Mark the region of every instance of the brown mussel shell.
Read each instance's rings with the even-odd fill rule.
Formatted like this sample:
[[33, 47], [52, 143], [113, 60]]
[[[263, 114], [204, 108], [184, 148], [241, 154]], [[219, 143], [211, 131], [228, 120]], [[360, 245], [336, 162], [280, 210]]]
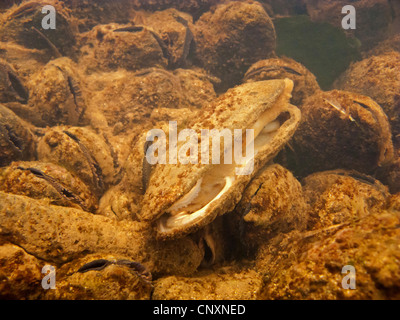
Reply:
[[[69, 13], [58, 1], [52, 1], [35, 0], [31, 1], [25, 1], [18, 6], [15, 6], [0, 17], [0, 37], [1, 41], [7, 41], [16, 42], [28, 48], [45, 49], [49, 49], [54, 56], [69, 55], [73, 55], [76, 42], [76, 35], [77, 29], [74, 22]], [[42, 13], [42, 9], [47, 5], [51, 5], [55, 8], [56, 29], [44, 29], [42, 26], [42, 21], [45, 17], [47, 12]]]
[[4, 106], [0, 104], [0, 166], [4, 166], [16, 160], [28, 160], [36, 158], [36, 140], [29, 127], [26, 123], [10, 110]]
[[400, 85], [400, 52], [391, 51], [377, 56], [372, 56], [350, 66], [348, 70], [335, 82], [335, 88], [350, 91], [371, 97], [378, 103], [387, 115], [391, 126], [393, 136], [393, 140], [396, 145], [400, 146], [400, 95], [399, 91]]
[[250, 82], [275, 79], [283, 79], [288, 78], [294, 81], [294, 89], [293, 89], [291, 102], [295, 105], [301, 108], [303, 101], [309, 96], [320, 90], [320, 88], [315, 76], [303, 65], [290, 58], [283, 57], [281, 58], [273, 58], [259, 61], [252, 65], [246, 73], [243, 80], [245, 82]]
[[130, 300], [149, 300], [152, 291], [151, 274], [143, 265], [137, 262], [131, 261], [125, 257], [110, 255], [93, 254], [73, 261], [62, 266], [57, 273], [57, 284], [55, 290], [48, 290], [43, 297], [50, 300], [57, 299], [85, 299], [107, 300], [111, 299]]
[[51, 163], [35, 162], [13, 162], [11, 165], [1, 170], [0, 183], [0, 191], [26, 196], [56, 205], [71, 207], [84, 210], [90, 212], [95, 212], [97, 209], [97, 199], [85, 184], [81, 180], [70, 173], [64, 168]]
[[89, 73], [101, 71], [114, 71], [120, 68], [132, 71], [150, 67], [167, 67], [168, 60], [164, 45], [158, 34], [154, 31], [144, 26], [139, 26], [128, 24], [122, 24], [111, 23], [104, 25], [97, 25], [91, 30], [82, 35], [80, 42], [82, 43], [79, 62]]
[[8, 63], [4, 60], [0, 59], [0, 103], [13, 102], [18, 102], [26, 104], [29, 98], [29, 93], [23, 81], [14, 68]]
[[[59, 124], [78, 125], [84, 123], [84, 114], [86, 107], [86, 103], [82, 88], [82, 81], [77, 70], [76, 64], [68, 58], [64, 57], [51, 61], [36, 73], [32, 75], [27, 85], [31, 93], [29, 103], [26, 108], [26, 112], [20, 111], [21, 117], [25, 117], [36, 125], [41, 127], [59, 125]], [[36, 118], [32, 118], [32, 113], [36, 114]]]
[[96, 195], [101, 195], [109, 186], [115, 182], [118, 171], [118, 160], [113, 152], [112, 146], [108, 144], [106, 139], [92, 131], [91, 129], [83, 127], [54, 127], [48, 129], [38, 143], [38, 157], [41, 161], [52, 162], [63, 166], [72, 172], [88, 185]]
[[302, 119], [298, 129], [291, 143], [292, 149], [288, 151], [290, 155], [287, 164], [297, 175], [304, 176], [312, 172], [336, 169], [353, 169], [368, 174], [372, 174], [381, 166], [388, 164], [393, 158], [393, 148], [389, 122], [386, 115], [377, 103], [368, 97], [344, 91], [333, 90], [328, 92], [318, 92], [307, 99], [302, 106]]
[[276, 43], [276, 38], [275, 29], [272, 21], [259, 2], [241, 2], [233, 1], [226, 4], [220, 4], [212, 11], [206, 13], [195, 23], [194, 34], [196, 49], [195, 59], [199, 65], [221, 80], [220, 90], [225, 90], [239, 83], [247, 69], [254, 63], [260, 59], [264, 59], [274, 54]]

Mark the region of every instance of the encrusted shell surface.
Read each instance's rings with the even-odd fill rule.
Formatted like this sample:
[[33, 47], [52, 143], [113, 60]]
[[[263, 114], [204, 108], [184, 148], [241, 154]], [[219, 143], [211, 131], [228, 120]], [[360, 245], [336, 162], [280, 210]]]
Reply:
[[[204, 252], [193, 240], [187, 237], [174, 241], [155, 241], [153, 231], [148, 224], [132, 221], [118, 221], [76, 209], [44, 204], [28, 197], [5, 193], [0, 191], [0, 237], [22, 247], [35, 256], [52, 264], [60, 265], [93, 253], [128, 257], [132, 260], [143, 264], [156, 276], [172, 274], [188, 275], [193, 273], [199, 266], [203, 260]], [[13, 212], [12, 216], [8, 212]]]
[[392, 162], [387, 165], [382, 167], [378, 169], [376, 173], [376, 177], [383, 183], [389, 187], [390, 192], [394, 194], [400, 192], [400, 150], [398, 150], [394, 153], [397, 154]]
[[[259, 247], [256, 259], [256, 270], [265, 275], [265, 283], [259, 297], [265, 299], [357, 299], [398, 298], [397, 289], [389, 290], [387, 286], [394, 288], [399, 287], [397, 262], [399, 254], [397, 248], [399, 213], [396, 208], [393, 196], [392, 208], [388, 210], [390, 197], [386, 187], [372, 177], [355, 171], [334, 170], [311, 175], [304, 180], [304, 196], [310, 206], [310, 222], [306, 231], [302, 232], [295, 230], [287, 234], [279, 234], [268, 242]], [[341, 269], [346, 265], [352, 266], [356, 269], [357, 288], [363, 287], [363, 290], [343, 290]], [[275, 271], [285, 269], [284, 274]]]
[[[131, 133], [138, 130], [143, 131], [150, 122], [149, 119], [153, 111], [157, 112], [160, 109], [176, 109], [193, 107], [198, 107], [204, 104], [215, 96], [212, 84], [199, 73], [193, 72], [192, 78], [184, 72], [175, 73], [159, 68], [146, 68], [136, 72], [120, 71], [109, 73], [100, 73], [91, 75], [88, 79], [88, 88], [92, 91], [92, 96], [90, 100], [87, 113], [92, 122], [97, 121], [93, 118], [98, 114], [102, 115], [107, 124], [113, 131], [115, 135]], [[210, 97], [206, 98], [202, 92], [210, 93]], [[188, 85], [191, 89], [187, 90]], [[195, 90], [196, 94], [192, 94]]]
[[386, 209], [387, 203], [389, 196], [388, 188], [374, 178], [356, 171], [336, 170], [319, 172], [306, 177], [302, 182], [304, 186], [304, 196], [310, 206], [311, 211], [310, 216], [314, 221], [310, 224], [314, 230], [330, 227], [343, 223], [358, 220], [372, 213], [380, 212]]
[[[50, 300], [56, 299], [81, 300], [112, 300], [116, 299], [121, 300], [149, 300], [152, 289], [151, 279], [147, 281], [137, 270], [129, 267], [130, 261], [128, 257], [111, 255], [92, 254], [65, 264], [57, 270], [57, 284], [55, 290], [47, 290], [43, 295], [43, 299]], [[90, 269], [89, 264], [95, 265]], [[87, 269], [83, 270], [86, 265]]]
[[26, 107], [12, 107], [15, 112], [22, 117], [36, 125], [41, 127], [52, 126], [61, 124], [76, 125], [84, 124], [84, 114], [86, 107], [86, 103], [82, 88], [82, 80], [80, 76], [75, 63], [69, 58], [63, 57], [51, 61], [37, 72], [31, 76], [27, 84], [30, 94], [29, 100]]
[[114, 71], [121, 67], [131, 71], [151, 67], [163, 67], [167, 66], [168, 61], [162, 48], [162, 41], [157, 33], [150, 29], [143, 26], [122, 25], [114, 23], [103, 25], [97, 25], [91, 30], [81, 36], [80, 42], [82, 43], [79, 64], [83, 66], [88, 73], [102, 71]]
[[389, 123], [386, 115], [378, 104], [369, 97], [345, 91], [334, 90], [327, 92], [319, 92], [307, 98], [302, 106], [302, 119], [298, 129], [291, 143], [292, 149], [286, 151], [290, 154], [288, 164], [290, 169], [298, 175], [304, 176], [312, 172], [334, 169], [352, 169], [371, 174], [380, 166], [388, 164], [393, 158], [393, 148]]
[[145, 0], [135, 0], [129, 1], [135, 9], [141, 9], [153, 11], [163, 10], [169, 8], [174, 8], [192, 14], [196, 19], [203, 13], [210, 9], [214, 5], [224, 1], [218, 0], [200, 0], [202, 1], [194, 0], [186, 0], [182, 1], [170, 0], [155, 0], [151, 1]]
[[196, 58], [201, 66], [222, 80], [220, 88], [223, 90], [239, 83], [247, 69], [258, 60], [267, 58], [274, 53], [276, 42], [276, 38], [274, 26], [272, 21], [259, 2], [243, 2], [233, 1], [226, 4], [220, 4], [214, 10], [203, 14], [195, 24], [194, 34], [196, 45]]
[[128, 184], [126, 179], [122, 179], [121, 183], [108, 189], [102, 196], [99, 202], [99, 208], [97, 214], [103, 215], [112, 219], [123, 220], [137, 220], [137, 213], [140, 212], [140, 205], [142, 198], [142, 194], [139, 192], [135, 192], [131, 191], [132, 186]]
[[[0, 0], [0, 185], [0, 297], [4, 299], [399, 299], [400, 151], [398, 92], [400, 4], [399, 0], [295, 0]], [[249, 141], [245, 129], [260, 128], [252, 173], [244, 176], [237, 175], [237, 161], [233, 166], [198, 164], [149, 164], [145, 152], [153, 145], [145, 139], [151, 129], [162, 129], [166, 135], [168, 152], [175, 135], [170, 123], [177, 123], [178, 133], [190, 128], [196, 132], [200, 156], [201, 130], [243, 130], [242, 157]], [[318, 45], [310, 39], [307, 55], [300, 57], [296, 48], [285, 48], [285, 23], [303, 24], [304, 19], [323, 33], [331, 27], [348, 39], [345, 43], [330, 37], [328, 47], [335, 51], [343, 46], [361, 54], [363, 61], [353, 63], [332, 88], [341, 89], [322, 93], [311, 71], [314, 61], [301, 60], [318, 51]], [[357, 29], [343, 31], [341, 9], [350, 3], [357, 10]], [[343, 265], [355, 266], [357, 274], [357, 290], [343, 290]], [[57, 26], [55, 30], [45, 30], [41, 25], [44, 5], [55, 6]], [[44, 264], [54, 266], [57, 272], [56, 289], [43, 290]], [[221, 151], [225, 146], [225, 136], [219, 140]], [[346, 54], [335, 58], [359, 59]], [[288, 55], [306, 65], [274, 53]], [[179, 138], [177, 148], [188, 145]]]
[[[398, 226], [400, 215], [399, 211], [389, 210], [376, 212], [367, 215], [355, 222], [334, 226], [329, 230], [322, 230], [318, 233], [298, 235], [293, 235], [280, 243], [265, 247], [256, 260], [257, 270], [268, 275], [259, 297], [263, 299], [314, 299], [318, 300], [365, 299], [399, 299], [400, 273], [398, 261], [400, 257], [398, 246], [400, 238], [400, 230]], [[342, 285], [344, 277], [342, 270], [344, 266], [351, 266], [355, 268], [356, 276], [356, 290], [344, 290]], [[276, 272], [276, 270], [285, 270], [285, 272]]]
[[392, 195], [389, 202], [389, 209], [392, 209], [400, 212], [400, 192], [397, 193]]
[[365, 59], [359, 62], [354, 63], [335, 83], [335, 87], [339, 89], [350, 91], [371, 97], [379, 104], [387, 115], [392, 129], [394, 142], [400, 146], [400, 94], [398, 89], [400, 86], [400, 74], [398, 71], [400, 68], [400, 53], [393, 51], [377, 56], [373, 56]]
[[124, 174], [120, 182], [116, 185], [110, 188], [102, 197], [100, 201], [99, 213], [103, 215], [122, 220], [126, 219], [133, 220], [137, 220], [142, 206], [142, 200], [148, 184], [151, 172], [151, 167], [147, 166], [145, 162], [146, 150], [145, 151], [146, 139], [146, 134], [141, 134], [134, 137], [127, 146], [129, 147], [129, 151], [128, 156], [125, 162], [123, 170]]
[[199, 272], [191, 277], [172, 276], [159, 279], [154, 282], [154, 288], [153, 299], [158, 300], [189, 300], [193, 299], [226, 300], [250, 300], [257, 299], [262, 287], [262, 278], [260, 274], [248, 267], [244, 266], [243, 267], [234, 265], [214, 269], [212, 273], [207, 271]]
[[92, 129], [84, 127], [55, 127], [47, 129], [43, 137], [40, 138], [37, 149], [38, 153], [38, 159], [41, 161], [52, 162], [63, 166], [73, 173], [88, 185], [97, 195], [101, 195], [108, 187], [116, 181], [117, 177], [119, 164], [112, 147], [103, 136], [96, 134]]
[[[373, 56], [377, 56], [391, 52], [395, 51], [400, 52], [400, 34], [396, 32], [394, 32], [394, 34], [387, 39], [379, 43], [373, 48], [369, 51], [365, 53], [364, 53], [363, 57], [366, 58]], [[400, 5], [396, 5], [399, 7], [399, 13], [400, 11]], [[395, 26], [392, 28], [396, 28]]]
[[36, 72], [44, 66], [52, 57], [52, 56], [46, 54], [44, 50], [27, 48], [23, 46], [16, 43], [4, 42], [0, 42], [0, 58], [5, 60], [12, 65], [16, 70], [19, 75], [25, 80], [32, 74]]
[[41, 274], [42, 262], [35, 257], [28, 253], [22, 248], [10, 243], [1, 243], [0, 248], [0, 277], [2, 280], [0, 283], [0, 295], [1, 299], [10, 300], [30, 300], [37, 299], [43, 291], [41, 284], [41, 280], [44, 274]]
[[174, 70], [174, 74], [180, 79], [180, 85], [184, 94], [183, 106], [187, 106], [193, 108], [200, 108], [206, 105], [216, 98], [216, 94], [213, 86], [220, 84], [220, 79], [211, 76], [206, 73], [205, 70], [199, 68], [187, 69], [179, 68]]
[[132, 1], [128, 0], [108, 1], [110, 0], [83, 1], [69, 0], [63, 0], [63, 4], [69, 9], [73, 17], [77, 18], [76, 22], [80, 33], [91, 30], [95, 26], [100, 24], [117, 23], [129, 23], [134, 18], [136, 14], [132, 7]]
[[232, 230], [240, 230], [239, 238], [247, 247], [253, 249], [266, 242], [279, 234], [286, 233], [292, 230], [302, 231], [306, 229], [308, 221], [307, 206], [303, 196], [302, 187], [300, 183], [288, 170], [277, 164], [273, 164], [260, 171], [257, 175], [246, 188], [240, 201], [235, 209], [235, 213], [237, 221], [236, 225], [231, 226]]
[[42, 200], [46, 203], [63, 206], [78, 208], [86, 211], [95, 212], [97, 208], [97, 199], [82, 181], [70, 173], [64, 168], [53, 164], [33, 161], [27, 162], [13, 162], [11, 165], [0, 170], [0, 190], [4, 192], [27, 196], [35, 199]]
[[[55, 0], [46, 1], [40, 0], [24, 1], [19, 5], [13, 7], [0, 17], [0, 37], [1, 41], [7, 41], [16, 42], [30, 48], [42, 49], [46, 48], [53, 52], [52, 45], [55, 47], [59, 54], [70, 55], [74, 55], [74, 47], [76, 43], [76, 35], [77, 29], [67, 9], [61, 5], [59, 1]], [[42, 29], [42, 20], [45, 16], [42, 12], [42, 8], [47, 5], [51, 5], [55, 8], [56, 18], [56, 29]]]
[[[270, 110], [273, 120], [281, 113], [288, 112], [288, 118], [281, 126], [272, 140], [258, 152], [254, 159], [254, 169], [251, 174], [238, 176], [235, 180], [229, 192], [224, 193], [218, 200], [210, 204], [207, 214], [194, 224], [182, 227], [170, 232], [170, 236], [186, 233], [197, 229], [209, 223], [218, 216], [231, 210], [240, 199], [244, 188], [253, 175], [264, 165], [277, 154], [294, 133], [300, 120], [300, 112], [296, 107], [287, 105], [289, 99], [292, 83], [290, 79], [282, 80], [261, 81], [242, 85], [230, 90], [215, 100], [207, 107], [203, 109], [203, 119], [190, 122], [186, 125], [196, 131], [204, 128], [217, 129], [227, 128], [231, 130], [251, 128], [261, 115]], [[140, 215], [141, 219], [153, 221], [158, 218], [181, 197], [191, 190], [201, 177], [213, 168], [213, 164], [156, 164], [152, 170], [147, 189], [143, 199], [143, 205]], [[168, 125], [163, 125], [164, 132], [168, 132]], [[210, 149], [210, 160], [212, 156]], [[178, 143], [178, 148], [182, 143]]]
[[0, 166], [4, 166], [16, 160], [30, 160], [35, 158], [36, 154], [35, 150], [36, 146], [36, 140], [30, 129], [29, 125], [28, 125], [10, 110], [4, 106], [0, 104]]
[[283, 57], [281, 58], [273, 58], [259, 61], [253, 64], [247, 71], [243, 80], [245, 82], [251, 82], [263, 80], [280, 79], [290, 78], [294, 83], [294, 88], [292, 94], [292, 103], [301, 108], [301, 105], [306, 98], [311, 95], [320, 90], [316, 77], [304, 66], [290, 58]]
[[156, 32], [164, 43], [167, 51], [168, 64], [171, 68], [184, 67], [186, 66], [191, 47], [193, 47], [193, 35], [192, 31], [193, 27], [193, 19], [189, 14], [181, 12], [175, 9], [171, 8], [163, 11], [157, 11], [144, 17], [144, 25], [149, 27]]

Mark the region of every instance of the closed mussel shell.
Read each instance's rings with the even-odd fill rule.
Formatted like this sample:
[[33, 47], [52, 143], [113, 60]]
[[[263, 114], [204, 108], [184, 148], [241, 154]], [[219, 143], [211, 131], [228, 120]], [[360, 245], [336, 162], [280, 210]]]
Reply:
[[16, 160], [27, 160], [35, 158], [35, 139], [27, 124], [9, 109], [2, 105], [0, 105], [0, 166], [6, 165]]
[[243, 82], [250, 82], [275, 79], [283, 79], [288, 78], [294, 81], [294, 85], [291, 102], [296, 106], [300, 107], [304, 100], [309, 96], [320, 90], [320, 88], [315, 76], [304, 66], [300, 63], [290, 58], [283, 57], [281, 58], [272, 58], [258, 61], [249, 68], [244, 77]]
[[[7, 41], [16, 42], [29, 48], [44, 49], [48, 49], [52, 52], [54, 56], [69, 55], [73, 55], [76, 42], [76, 35], [77, 29], [72, 18], [67, 10], [57, 1], [51, 1], [36, 0], [32, 1], [24, 1], [19, 5], [13, 7], [0, 17], [0, 37], [1, 41]], [[49, 22], [51, 18], [54, 22], [54, 27]], [[49, 29], [47, 26], [43, 27], [44, 23], [49, 23]], [[47, 10], [49, 4], [52, 8], [51, 11]], [[51, 17], [47, 14], [55, 15]]]
[[0, 190], [6, 192], [25, 196], [46, 201], [52, 204], [57, 205], [77, 208], [94, 213], [97, 208], [97, 199], [85, 184], [78, 178], [69, 172], [64, 168], [51, 163], [39, 162], [34, 161], [26, 162], [14, 162], [8, 167], [2, 168], [0, 180]]
[[306, 175], [312, 172], [334, 169], [353, 169], [364, 173], [371, 174], [379, 167], [390, 162], [393, 157], [393, 148], [389, 123], [387, 117], [379, 105], [369, 97], [345, 91], [334, 90], [329, 92], [319, 92], [308, 98], [302, 106], [302, 120], [292, 142], [294, 154], [288, 166], [299, 175]]
[[9, 102], [19, 102], [25, 104], [27, 103], [29, 97], [29, 93], [23, 82], [23, 81], [14, 68], [6, 61], [0, 58], [0, 102], [4, 103]]
[[132, 300], [149, 300], [152, 289], [151, 278], [151, 274], [147, 271], [146, 267], [139, 263], [117, 255], [93, 254], [63, 265], [58, 272], [57, 285], [55, 290], [48, 290], [43, 299], [85, 299], [107, 300], [111, 299]]
[[17, 112], [37, 126], [43, 127], [63, 124], [72, 125], [81, 125], [84, 121], [83, 117], [86, 107], [86, 103], [82, 87], [82, 80], [80, 76], [75, 63], [68, 58], [64, 57], [50, 62], [31, 76], [27, 84], [31, 94], [27, 107]]
[[65, 167], [77, 176], [91, 188], [96, 195], [100, 195], [115, 181], [117, 173], [118, 162], [113, 151], [112, 147], [103, 136], [96, 134], [93, 130], [83, 127], [54, 127], [48, 129], [44, 135], [38, 142], [38, 158], [42, 161], [53, 162]]

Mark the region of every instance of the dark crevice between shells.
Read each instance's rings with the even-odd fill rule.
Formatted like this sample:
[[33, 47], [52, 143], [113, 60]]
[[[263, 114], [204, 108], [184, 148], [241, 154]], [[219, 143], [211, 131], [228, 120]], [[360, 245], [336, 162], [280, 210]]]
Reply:
[[245, 237], [246, 228], [244, 218], [251, 210], [253, 205], [252, 204], [252, 200], [257, 194], [262, 187], [264, 183], [260, 183], [260, 184], [245, 206], [241, 215], [241, 218], [239, 222], [239, 231], [240, 239], [246, 238]]
[[110, 207], [111, 212], [115, 215], [115, 217], [119, 218], [118, 214], [117, 214], [112, 205], [112, 203]]
[[180, 16], [174, 16], [175, 20], [183, 25], [186, 29], [185, 37], [184, 42], [182, 54], [179, 58], [175, 63], [173, 67], [177, 68], [178, 67], [185, 67], [186, 65], [186, 60], [190, 54], [191, 49], [193, 49], [192, 43], [194, 38], [194, 36], [191, 30], [190, 30], [188, 21]]
[[155, 39], [160, 47], [162, 51], [164, 58], [166, 58], [170, 65], [171, 58], [171, 55], [166, 44], [164, 42], [156, 32], [152, 30], [148, 29], [147, 29], [152, 35]]
[[20, 80], [17, 76], [17, 75], [10, 71], [7, 72], [8, 79], [11, 85], [14, 90], [18, 95], [20, 98], [20, 100], [19, 101], [24, 104], [27, 104], [27, 102], [29, 98], [29, 93], [27, 89], [25, 88]]
[[113, 176], [114, 180], [113, 181], [114, 185], [118, 184], [121, 180], [123, 176], [124, 172], [123, 171], [123, 167], [120, 166], [119, 162], [118, 155], [115, 151], [113, 146], [110, 142], [106, 133], [103, 133], [103, 137], [105, 142], [109, 148], [110, 152], [113, 162], [113, 168], [115, 169], [115, 173]]
[[69, 90], [72, 95], [75, 107], [75, 112], [78, 116], [79, 114], [78, 122], [82, 122], [82, 117], [84, 113], [85, 108], [85, 104], [83, 98], [82, 92], [80, 88], [80, 85], [77, 80], [76, 80], [60, 67], [56, 65], [56, 67], [63, 75], [67, 82]]
[[369, 112], [373, 117], [376, 123], [380, 125], [380, 122], [376, 116], [375, 112], [367, 105], [358, 101], [354, 100], [353, 101], [353, 102], [359, 105], [363, 108], [369, 111]]
[[44, 180], [48, 183], [65, 199], [80, 206], [84, 211], [90, 212], [80, 197], [76, 195], [67, 188], [61, 183], [54, 178], [49, 175], [46, 174], [40, 170], [32, 167], [26, 168], [25, 168], [18, 166], [17, 169], [21, 170], [28, 171], [33, 174], [37, 177]]
[[263, 184], [262, 182], [258, 187], [254, 194], [251, 197], [249, 201], [246, 205], [243, 211], [242, 217], [243, 217], [249, 213], [252, 207], [251, 200], [252, 202], [252, 200], [257, 194], [261, 188]]
[[143, 31], [144, 27], [142, 26], [130, 26], [126, 27], [120, 28], [113, 30], [113, 32], [138, 32]]
[[133, 271], [140, 277], [144, 280], [148, 282], [152, 282], [152, 276], [149, 270], [143, 265], [141, 263], [123, 259], [122, 260], [112, 261], [104, 259], [97, 259], [85, 264], [76, 271], [80, 273], [84, 273], [90, 271], [100, 271], [112, 264], [116, 265], [125, 266]]
[[16, 151], [19, 153], [21, 153], [24, 148], [24, 141], [19, 137], [18, 137], [10, 126], [6, 124], [5, 126], [4, 126], [7, 133], [9, 142], [11, 142], [14, 149]]
[[112, 263], [111, 261], [104, 259], [98, 259], [85, 264], [80, 268], [77, 271], [77, 272], [82, 273], [84, 273], [88, 271], [100, 271], [104, 269], [104, 268]]
[[118, 155], [116, 153], [111, 143], [110, 143], [106, 133], [103, 133], [103, 137], [106, 143], [110, 149], [111, 156], [113, 160], [113, 166], [115, 169], [119, 167]]
[[103, 133], [103, 137], [105, 142], [109, 148], [111, 156], [113, 160], [113, 167], [116, 171], [114, 177], [114, 185], [118, 184], [121, 180], [123, 175], [123, 169], [120, 165], [119, 162], [118, 155], [115, 151], [111, 143], [110, 142], [106, 133]]
[[337, 174], [343, 176], [349, 176], [354, 179], [372, 186], [375, 185], [376, 180], [372, 177], [358, 172], [352, 171], [353, 172], [346, 173], [342, 173], [338, 172]]
[[67, 76], [67, 80], [70, 91], [73, 96], [77, 114], [81, 115], [79, 121], [83, 120], [81, 118], [83, 114], [83, 110], [85, 109], [82, 94], [82, 92], [78, 83], [75, 79], [68, 75]]
[[302, 76], [302, 74], [291, 68], [283, 66], [282, 68], [287, 72], [295, 75]]
[[215, 260], [215, 254], [213, 250], [209, 244], [206, 239], [203, 238], [202, 241], [201, 246], [204, 250], [204, 255], [201, 264], [202, 267], [210, 267], [213, 263]]
[[138, 77], [143, 76], [145, 76], [151, 73], [151, 72], [155, 72], [156, 71], [155, 68], [144, 68], [146, 69], [142, 69], [134, 73], [134, 76]]

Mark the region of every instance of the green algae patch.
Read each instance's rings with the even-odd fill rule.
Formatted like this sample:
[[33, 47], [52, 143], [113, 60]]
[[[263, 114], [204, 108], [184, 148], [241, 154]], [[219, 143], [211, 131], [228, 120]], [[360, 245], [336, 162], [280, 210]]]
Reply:
[[338, 29], [327, 23], [318, 23], [310, 21], [309, 16], [300, 16], [274, 19], [274, 23], [277, 35], [277, 46], [276, 53], [280, 56], [287, 56], [305, 65], [310, 71], [314, 73], [322, 89], [326, 90], [330, 88], [333, 82], [341, 73], [345, 71], [352, 61], [360, 60], [361, 56], [359, 50], [361, 45], [359, 40], [355, 38], [348, 38], [343, 30]]

